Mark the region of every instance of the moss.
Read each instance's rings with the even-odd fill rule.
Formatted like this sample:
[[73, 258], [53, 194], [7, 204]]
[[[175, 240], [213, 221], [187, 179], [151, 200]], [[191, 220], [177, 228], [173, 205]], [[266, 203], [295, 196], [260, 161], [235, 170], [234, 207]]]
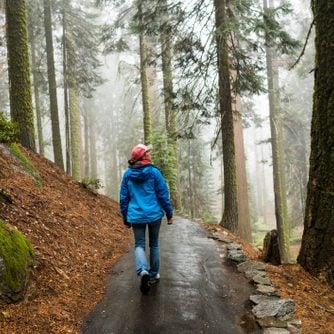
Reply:
[[26, 1], [18, 0], [5, 1], [7, 37], [8, 65], [8, 70], [10, 85], [10, 100], [11, 118], [18, 124], [19, 128], [20, 142], [25, 146], [35, 151], [34, 130], [34, 122], [30, 74], [30, 68], [28, 44]]
[[9, 143], [16, 142], [18, 139], [18, 135], [19, 129], [17, 124], [7, 119], [7, 115], [0, 111], [0, 142], [3, 143]]
[[35, 178], [36, 184], [40, 187], [44, 186], [43, 185], [41, 177], [39, 175], [38, 171], [33, 164], [22, 152], [18, 146], [14, 143], [9, 145], [12, 153], [13, 154], [21, 161], [21, 165], [24, 169], [27, 172]]
[[29, 268], [34, 264], [34, 251], [31, 243], [25, 236], [16, 229], [10, 225], [6, 224], [0, 219], [0, 255], [3, 259], [6, 270], [0, 272], [0, 276], [5, 285], [15, 292], [16, 292], [24, 287], [28, 273]]

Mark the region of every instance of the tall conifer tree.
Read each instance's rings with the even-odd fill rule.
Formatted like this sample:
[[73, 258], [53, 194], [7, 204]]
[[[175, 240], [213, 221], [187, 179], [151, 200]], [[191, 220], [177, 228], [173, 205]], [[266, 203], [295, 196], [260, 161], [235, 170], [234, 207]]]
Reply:
[[58, 110], [57, 92], [56, 77], [55, 73], [54, 56], [53, 38], [52, 33], [52, 28], [51, 9], [50, 0], [43, 0], [44, 10], [44, 24], [45, 30], [46, 48], [47, 56], [48, 78], [49, 91], [50, 105], [51, 125], [52, 129], [52, 140], [55, 163], [62, 169], [64, 169], [60, 129]]
[[10, 90], [10, 104], [11, 116], [14, 121], [18, 123], [20, 140], [21, 144], [35, 151], [34, 124], [34, 118], [33, 114], [29, 59], [27, 25], [27, 16], [25, 0], [7, 0], [5, 9], [6, 13], [7, 39], [9, 84]]
[[316, 30], [315, 45], [316, 49], [315, 68], [315, 78], [311, 132], [311, 144], [310, 167], [305, 216], [301, 250], [297, 261], [314, 276], [322, 275], [334, 286], [334, 245], [333, 241], [334, 229], [334, 216], [333, 205], [334, 183], [334, 80], [334, 2], [330, 0], [313, 0], [312, 7]]

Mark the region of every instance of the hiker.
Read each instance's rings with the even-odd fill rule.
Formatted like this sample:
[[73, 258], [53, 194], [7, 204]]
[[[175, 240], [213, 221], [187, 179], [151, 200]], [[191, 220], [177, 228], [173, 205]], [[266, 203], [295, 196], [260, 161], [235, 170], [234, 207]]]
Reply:
[[[160, 277], [159, 271], [160, 263], [160, 257], [159, 234], [161, 222], [165, 211], [168, 225], [173, 224], [173, 209], [169, 197], [169, 191], [160, 170], [151, 163], [151, 145], [138, 144], [132, 150], [128, 168], [123, 175], [120, 192], [120, 206], [124, 224], [130, 229], [132, 226], [135, 242], [135, 257], [136, 273], [141, 277], [140, 289], [143, 294], [147, 294], [151, 285], [159, 281]], [[148, 263], [145, 250], [145, 242], [146, 226], [148, 229], [150, 254]]]

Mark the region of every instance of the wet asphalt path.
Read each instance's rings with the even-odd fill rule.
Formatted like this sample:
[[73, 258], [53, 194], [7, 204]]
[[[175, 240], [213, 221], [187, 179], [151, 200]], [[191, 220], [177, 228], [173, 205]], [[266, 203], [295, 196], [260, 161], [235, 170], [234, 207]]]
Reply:
[[161, 279], [159, 283], [152, 287], [148, 295], [142, 295], [139, 289], [139, 278], [135, 275], [134, 262], [134, 257], [132, 249], [113, 267], [112, 275], [109, 279], [106, 294], [99, 304], [87, 317], [81, 333], [85, 334], [120, 334], [127, 333], [139, 334], [143, 333], [152, 334], [183, 334], [187, 333], [224, 334], [254, 333], [247, 330], [243, 330], [240, 325], [252, 287], [242, 275], [236, 272], [234, 267], [226, 264], [217, 242], [207, 237], [207, 232], [197, 224], [183, 218], [174, 217], [174, 225], [168, 226], [164, 220], [161, 229]]

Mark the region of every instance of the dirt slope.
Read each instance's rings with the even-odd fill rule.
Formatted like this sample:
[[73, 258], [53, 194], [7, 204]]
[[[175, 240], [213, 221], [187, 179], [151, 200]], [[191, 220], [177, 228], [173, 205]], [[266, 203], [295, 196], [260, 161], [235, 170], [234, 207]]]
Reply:
[[129, 248], [130, 231], [124, 228], [119, 216], [117, 203], [101, 195], [96, 195], [81, 186], [63, 173], [51, 162], [25, 150], [23, 150], [38, 170], [44, 186], [39, 188], [34, 178], [19, 168], [20, 163], [0, 147], [0, 189], [4, 189], [11, 195], [12, 204], [0, 199], [0, 217], [14, 225], [32, 241], [36, 249], [37, 263], [27, 295], [26, 300], [18, 304], [9, 306], [0, 306], [0, 333], [79, 333], [81, 318], [101, 297], [108, 272], [112, 264]]
[[[0, 304], [0, 334], [44, 334], [80, 333], [82, 318], [101, 298], [104, 292], [106, 279], [111, 267], [120, 256], [128, 250], [132, 232], [123, 227], [118, 211], [118, 204], [102, 195], [95, 195], [67, 176], [51, 162], [27, 150], [22, 149], [38, 170], [43, 183], [42, 188], [37, 185], [36, 181], [30, 174], [23, 172], [18, 161], [11, 156], [0, 145], [0, 189], [4, 189], [11, 195], [12, 203], [7, 202], [0, 197], [0, 217], [14, 225], [32, 241], [36, 250], [37, 262], [25, 300], [15, 305], [5, 306]], [[303, 321], [303, 334], [327, 334], [334, 333], [334, 290], [319, 280], [312, 278], [296, 265], [269, 267], [271, 277], [280, 290], [282, 296], [295, 298], [298, 318]], [[247, 244], [239, 240], [251, 257], [255, 258], [258, 254]]]

